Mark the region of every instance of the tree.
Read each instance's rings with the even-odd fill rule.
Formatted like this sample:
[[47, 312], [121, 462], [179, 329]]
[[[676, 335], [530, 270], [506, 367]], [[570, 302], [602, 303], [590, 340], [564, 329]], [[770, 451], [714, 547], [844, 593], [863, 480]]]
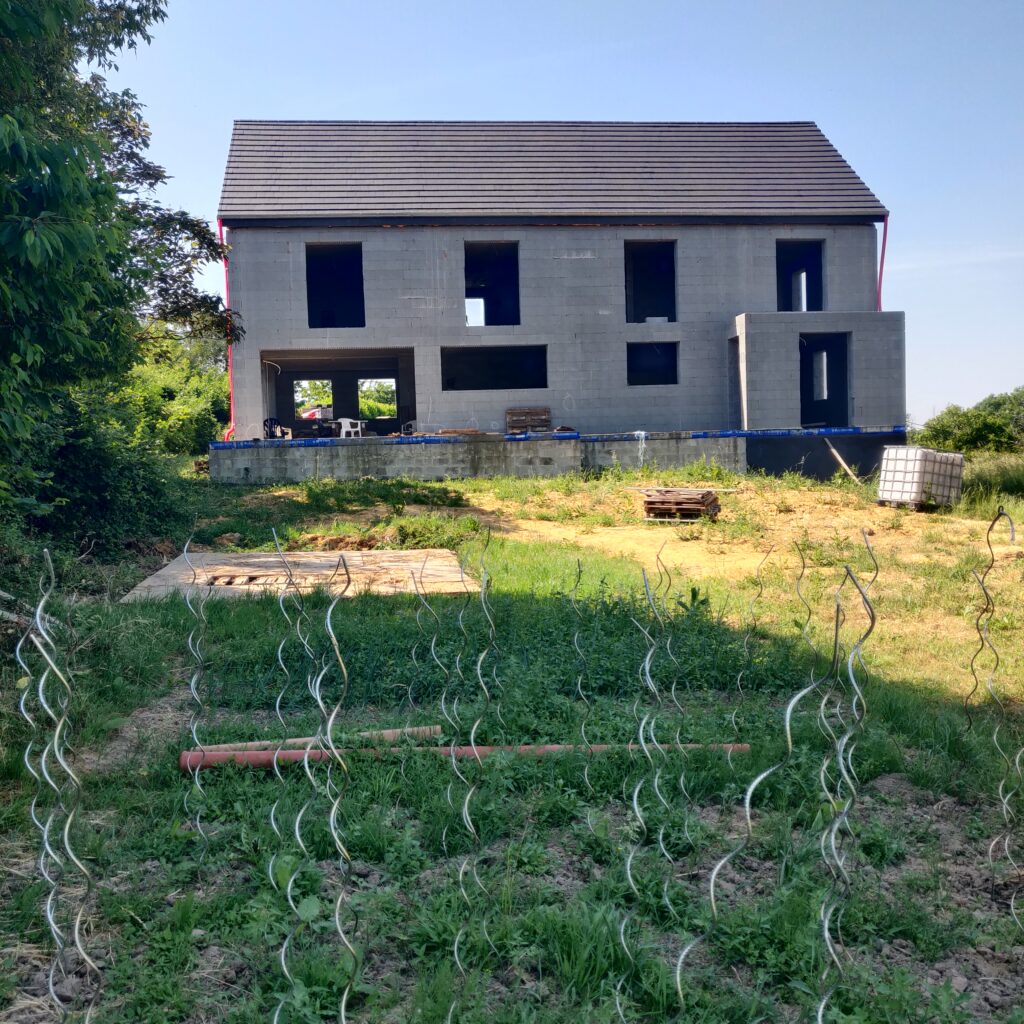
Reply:
[[145, 322], [152, 317], [172, 321], [184, 335], [224, 337], [230, 318], [219, 299], [196, 289], [192, 273], [198, 265], [223, 255], [209, 225], [181, 211], [163, 209], [153, 192], [167, 174], [144, 157], [150, 136], [133, 94], [110, 92], [101, 74], [79, 75], [78, 68], [88, 63], [102, 71], [113, 67], [116, 52], [149, 40], [149, 28], [164, 17], [163, 0], [20, 0], [0, 3], [0, 199], [0, 510], [37, 505], [36, 496], [47, 471], [31, 453], [31, 442], [66, 403], [70, 388], [120, 377], [140, 358]]
[[1021, 430], [1014, 425], [1009, 404], [997, 401], [1010, 396], [991, 396], [974, 407], [965, 409], [956, 405], [951, 405], [926, 422], [913, 438], [916, 443], [937, 449], [964, 452], [1008, 452], [1020, 449], [1022, 438]]
[[359, 389], [359, 418], [368, 420], [380, 418], [393, 418], [397, 416], [396, 389], [394, 381], [385, 379], [360, 380]]

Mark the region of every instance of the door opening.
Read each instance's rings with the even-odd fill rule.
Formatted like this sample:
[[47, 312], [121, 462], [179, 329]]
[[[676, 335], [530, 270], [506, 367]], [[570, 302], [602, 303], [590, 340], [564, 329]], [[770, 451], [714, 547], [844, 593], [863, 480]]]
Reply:
[[849, 427], [848, 350], [848, 334], [802, 334], [800, 338], [800, 379], [801, 427]]

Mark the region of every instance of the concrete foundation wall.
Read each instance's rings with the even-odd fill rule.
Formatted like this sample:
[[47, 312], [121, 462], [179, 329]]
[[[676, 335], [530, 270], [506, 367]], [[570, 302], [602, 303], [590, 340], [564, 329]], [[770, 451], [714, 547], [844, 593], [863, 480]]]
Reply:
[[[876, 229], [869, 225], [742, 226], [710, 225], [667, 228], [596, 227], [256, 228], [229, 229], [230, 304], [240, 313], [246, 334], [233, 351], [236, 438], [260, 437], [265, 410], [261, 352], [318, 352], [405, 348], [413, 350], [417, 420], [421, 431], [454, 426], [503, 431], [505, 410], [510, 406], [549, 405], [554, 423], [585, 431], [726, 429], [731, 427], [727, 350], [738, 313], [776, 310], [775, 240], [822, 239], [825, 245], [825, 308], [836, 313], [875, 316]], [[311, 330], [306, 319], [305, 245], [332, 242], [362, 243], [366, 327]], [[441, 346], [547, 345], [548, 387], [543, 390], [441, 391]], [[465, 323], [464, 241], [518, 241], [521, 325], [468, 328]], [[632, 239], [676, 241], [677, 323], [626, 324], [623, 241]], [[627, 342], [678, 342], [678, 384], [627, 386], [626, 349]], [[773, 421], [772, 426], [797, 426], [792, 418]]]
[[618, 439], [604, 441], [587, 439], [582, 442], [583, 467], [587, 469], [606, 469], [618, 466], [631, 469], [645, 466], [663, 469], [682, 467], [698, 461], [714, 462], [727, 469], [743, 473], [746, 469], [746, 439], [738, 437], [714, 438], [652, 437], [643, 441]]
[[[338, 440], [310, 445], [291, 445], [281, 442], [242, 447], [217, 447], [210, 450], [210, 477], [218, 483], [298, 482], [318, 478], [350, 479], [403, 477], [424, 480], [504, 476], [551, 476], [593, 468], [606, 468], [616, 464], [629, 468], [641, 465], [641, 449], [637, 440], [547, 439], [508, 441], [497, 439], [461, 439], [449, 442], [399, 444], [362, 439]], [[746, 469], [745, 442], [743, 438], [666, 438], [646, 439], [643, 463], [669, 469], [701, 460], [713, 461], [740, 472]]]

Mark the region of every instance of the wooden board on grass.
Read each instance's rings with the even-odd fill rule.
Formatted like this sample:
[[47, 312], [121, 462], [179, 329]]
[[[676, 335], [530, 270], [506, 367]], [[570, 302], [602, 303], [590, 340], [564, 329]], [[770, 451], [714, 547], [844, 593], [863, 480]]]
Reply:
[[[417, 550], [388, 550], [346, 551], [343, 555], [353, 582], [346, 596], [370, 592], [380, 594], [415, 593], [413, 575], [424, 593], [462, 593], [479, 590], [477, 582], [468, 576], [464, 581], [455, 553], [444, 549]], [[288, 577], [280, 557], [272, 552], [223, 553], [213, 552], [194, 552], [189, 555], [197, 574], [197, 587], [209, 588], [211, 597], [238, 597], [280, 593], [287, 585]], [[288, 551], [286, 556], [297, 586], [304, 594], [322, 588], [333, 594], [340, 593], [346, 581], [338, 552]], [[183, 555], [178, 557], [138, 585], [121, 600], [128, 601], [163, 597], [173, 593], [184, 594], [193, 582], [193, 574]]]

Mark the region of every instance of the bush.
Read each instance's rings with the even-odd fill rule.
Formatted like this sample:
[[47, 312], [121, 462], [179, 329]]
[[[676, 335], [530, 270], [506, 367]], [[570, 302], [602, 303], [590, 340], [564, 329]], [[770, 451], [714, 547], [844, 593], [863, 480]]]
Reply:
[[32, 514], [30, 524], [59, 542], [76, 543], [93, 538], [100, 549], [110, 550], [127, 540], [162, 535], [182, 524], [187, 513], [183, 511], [173, 465], [155, 440], [126, 431], [104, 392], [77, 388], [64, 395], [50, 421], [40, 433], [34, 456], [45, 476], [36, 498], [46, 507]]
[[984, 406], [993, 399], [987, 399], [976, 407], [965, 409], [952, 404], [923, 425], [913, 436], [913, 442], [931, 448], [968, 453], [977, 452], [1009, 452], [1019, 450], [1021, 437], [1009, 415], [1005, 410]]
[[118, 406], [120, 419], [140, 443], [150, 440], [168, 454], [205, 454], [209, 442], [217, 436], [219, 426], [227, 425], [229, 415], [228, 384], [226, 374], [216, 369], [199, 367], [192, 364], [184, 352], [179, 351], [157, 359], [150, 359], [134, 367], [114, 389], [110, 400]]

